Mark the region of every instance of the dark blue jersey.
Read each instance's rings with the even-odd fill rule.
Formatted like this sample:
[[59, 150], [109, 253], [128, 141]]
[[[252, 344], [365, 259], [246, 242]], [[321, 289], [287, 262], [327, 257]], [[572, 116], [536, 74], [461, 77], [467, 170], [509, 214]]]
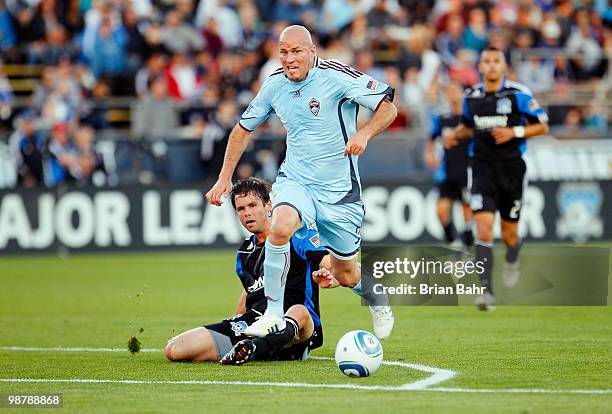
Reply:
[[[318, 285], [311, 278], [312, 271], [318, 269], [320, 261], [327, 253], [326, 249], [321, 246], [318, 233], [310, 229], [306, 238], [300, 238], [293, 236], [290, 241], [290, 248], [291, 260], [285, 288], [284, 305], [285, 311], [292, 306], [298, 304], [304, 305], [308, 310], [316, 326], [321, 326], [320, 318]], [[264, 273], [263, 266], [265, 255], [264, 243], [258, 245], [254, 235], [244, 241], [237, 252], [236, 263], [236, 272], [247, 294], [246, 301], [246, 310], [254, 309], [262, 314], [268, 305], [264, 292], [263, 277]]]
[[[449, 180], [453, 181], [465, 176], [469, 162], [469, 154], [470, 140], [460, 140], [457, 146], [444, 150], [444, 156], [439, 167], [436, 171], [434, 177], [436, 182], [441, 183]], [[458, 126], [462, 119], [462, 115], [446, 114], [441, 115], [437, 115], [432, 118], [432, 128], [431, 139], [435, 140], [445, 134], [447, 130], [451, 130]]]
[[495, 92], [486, 92], [483, 84], [479, 84], [472, 88], [467, 89], [464, 98], [462, 122], [474, 130], [473, 157], [480, 160], [497, 160], [516, 159], [521, 157], [526, 148], [526, 140], [522, 138], [516, 138], [497, 146], [491, 134], [492, 129], [496, 127], [509, 127], [522, 126], [533, 123], [548, 123], [548, 118], [545, 112], [539, 105], [527, 87], [519, 83], [508, 80], [504, 80], [500, 89]]

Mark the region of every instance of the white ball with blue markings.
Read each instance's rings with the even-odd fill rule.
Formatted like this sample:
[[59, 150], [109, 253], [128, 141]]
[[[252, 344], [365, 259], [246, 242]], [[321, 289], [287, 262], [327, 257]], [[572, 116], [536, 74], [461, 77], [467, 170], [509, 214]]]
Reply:
[[383, 350], [380, 341], [372, 334], [366, 331], [356, 330], [347, 333], [338, 341], [335, 352], [335, 361], [342, 372], [349, 377], [366, 377], [375, 373], [379, 368], [383, 359]]

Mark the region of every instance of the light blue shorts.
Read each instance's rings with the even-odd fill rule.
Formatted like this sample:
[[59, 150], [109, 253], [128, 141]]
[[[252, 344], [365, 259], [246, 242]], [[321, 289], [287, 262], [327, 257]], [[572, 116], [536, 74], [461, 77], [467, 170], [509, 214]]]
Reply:
[[361, 239], [360, 232], [365, 213], [363, 201], [340, 204], [332, 204], [320, 201], [313, 192], [300, 182], [279, 176], [272, 188], [272, 196], [273, 208], [282, 205], [288, 205], [294, 208], [299, 214], [303, 225], [296, 234], [297, 237], [305, 237], [308, 228], [319, 231], [321, 243], [331, 254], [340, 259], [347, 260], [354, 258], [359, 252]]

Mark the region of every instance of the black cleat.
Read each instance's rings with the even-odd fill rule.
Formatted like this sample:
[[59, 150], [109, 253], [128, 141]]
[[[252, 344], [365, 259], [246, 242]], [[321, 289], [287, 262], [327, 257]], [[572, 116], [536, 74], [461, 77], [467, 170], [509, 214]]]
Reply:
[[242, 365], [254, 359], [255, 349], [256, 347], [252, 340], [248, 339], [240, 341], [219, 361], [221, 365], [233, 365], [237, 366]]

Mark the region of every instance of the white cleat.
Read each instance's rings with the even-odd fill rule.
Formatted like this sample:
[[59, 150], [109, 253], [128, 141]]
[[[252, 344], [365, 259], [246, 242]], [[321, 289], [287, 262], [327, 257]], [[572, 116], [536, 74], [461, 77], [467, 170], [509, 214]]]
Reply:
[[266, 315], [264, 314], [256, 321], [245, 329], [244, 334], [251, 337], [264, 337], [269, 334], [278, 332], [286, 328], [286, 322], [284, 319], [271, 315]]
[[511, 263], [506, 262], [504, 263], [502, 279], [503, 283], [506, 288], [510, 289], [514, 288], [517, 284], [520, 278], [521, 273], [520, 272], [520, 261], [517, 259], [515, 262]]
[[475, 304], [478, 309], [482, 311], [494, 311], [496, 308], [496, 301], [494, 296], [490, 292], [485, 292], [484, 294], [477, 297]]
[[394, 318], [393, 313], [390, 306], [369, 306], [370, 312], [372, 316], [374, 330], [375, 334], [379, 339], [383, 340], [389, 337], [393, 329], [394, 323]]

